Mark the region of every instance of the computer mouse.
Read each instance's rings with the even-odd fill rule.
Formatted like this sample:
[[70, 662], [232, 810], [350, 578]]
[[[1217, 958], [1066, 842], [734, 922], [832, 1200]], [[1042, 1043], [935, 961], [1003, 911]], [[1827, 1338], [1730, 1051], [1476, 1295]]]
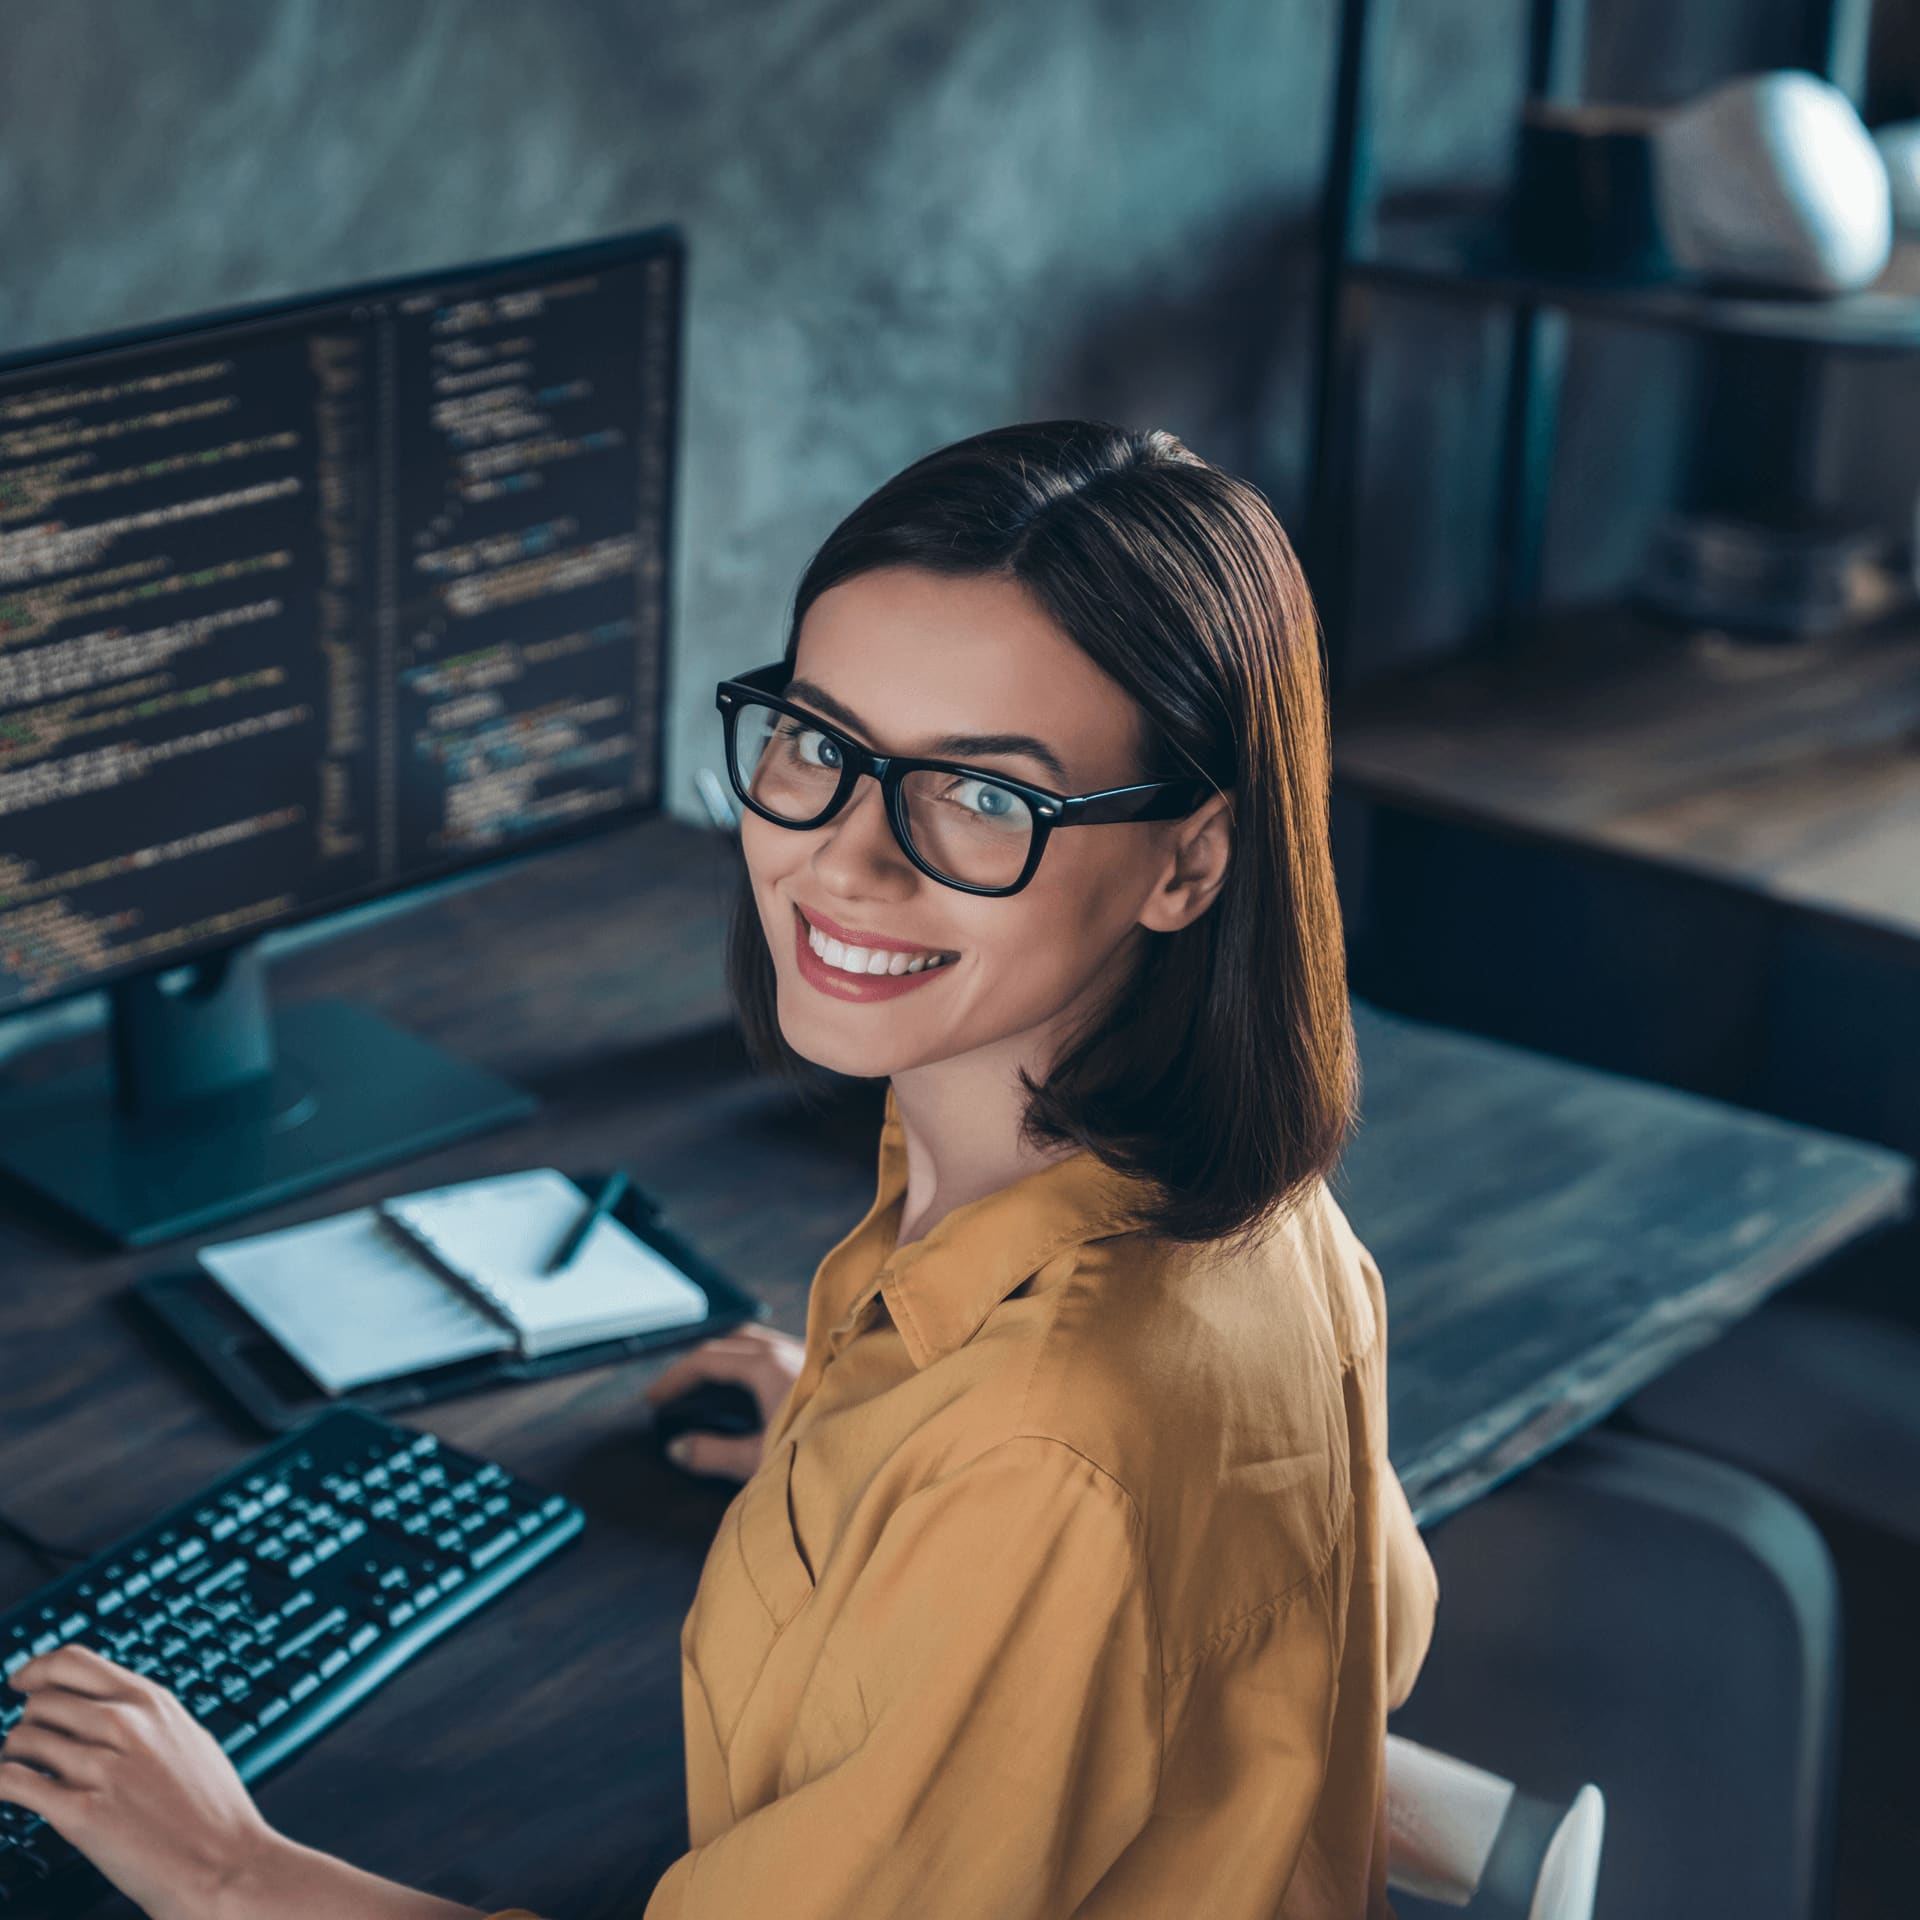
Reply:
[[654, 1409], [653, 1430], [657, 1442], [662, 1445], [677, 1434], [694, 1428], [733, 1436], [761, 1431], [764, 1424], [757, 1399], [748, 1387], [734, 1381], [704, 1380]]

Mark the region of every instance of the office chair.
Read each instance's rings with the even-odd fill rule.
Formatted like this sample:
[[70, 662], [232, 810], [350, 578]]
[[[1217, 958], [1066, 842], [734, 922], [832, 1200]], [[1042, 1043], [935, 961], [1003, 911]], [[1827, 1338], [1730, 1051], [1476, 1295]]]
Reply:
[[[1389, 1731], [1494, 1775], [1495, 1789], [1453, 1774], [1453, 1790], [1481, 1812], [1445, 1864], [1492, 1867], [1501, 1845], [1486, 1811], [1509, 1780], [1528, 1783], [1512, 1800], [1538, 1847], [1547, 1815], [1566, 1809], [1571, 1853], [1605, 1810], [1606, 1867], [1591, 1895], [1593, 1920], [1697, 1920], [1701, 1914], [1740, 1914], [1743, 1920], [1824, 1920], [1830, 1897], [1841, 1644], [1837, 1573], [1820, 1533], [1789, 1497], [1751, 1475], [1681, 1448], [1598, 1427], [1434, 1526], [1427, 1538], [1441, 1590], [1433, 1642], [1409, 1700], [1390, 1718]], [[1389, 1821], [1394, 1820], [1396, 1766], [1409, 1783], [1408, 1808], [1430, 1808], [1440, 1775], [1432, 1763], [1390, 1748]], [[1393, 1902], [1400, 1920], [1437, 1920], [1460, 1910], [1411, 1886]], [[1526, 1915], [1524, 1876], [1507, 1870], [1488, 1913]], [[1409, 1860], [1419, 1831], [1408, 1812]]]
[[1920, 1330], [1880, 1314], [1776, 1298], [1664, 1373], [1620, 1407], [1613, 1419], [1634, 1435], [1682, 1446], [1755, 1474], [1816, 1510], [1827, 1506], [1903, 1542], [1920, 1545]]
[[[1604, 1799], [1595, 1784], [1584, 1784], [1569, 1807], [1518, 1793], [1513, 1781], [1395, 1733], [1387, 1734], [1388, 1889], [1469, 1910], [1474, 1920], [1592, 1920], [1605, 1820]], [[1401, 1920], [1412, 1920], [1411, 1903], [1403, 1899], [1395, 1906]]]

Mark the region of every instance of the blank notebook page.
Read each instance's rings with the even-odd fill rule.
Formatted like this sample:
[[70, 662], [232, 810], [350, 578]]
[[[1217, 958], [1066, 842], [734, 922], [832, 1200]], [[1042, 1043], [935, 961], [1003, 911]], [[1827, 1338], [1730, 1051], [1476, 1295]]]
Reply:
[[707, 1294], [616, 1219], [603, 1215], [567, 1266], [549, 1277], [541, 1269], [590, 1205], [592, 1197], [556, 1168], [537, 1168], [423, 1191], [384, 1202], [384, 1210], [496, 1303], [521, 1331], [522, 1352], [532, 1356], [596, 1340], [698, 1322], [709, 1315]]
[[359, 1385], [514, 1346], [514, 1335], [409, 1251], [369, 1206], [317, 1221], [200, 1248], [196, 1259], [328, 1394], [339, 1394]]

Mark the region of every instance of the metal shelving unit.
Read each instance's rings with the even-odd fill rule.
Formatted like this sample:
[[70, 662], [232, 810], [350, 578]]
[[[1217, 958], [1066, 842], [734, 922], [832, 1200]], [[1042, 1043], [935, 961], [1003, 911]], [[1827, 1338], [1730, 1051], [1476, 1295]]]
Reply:
[[[1328, 639], [1330, 686], [1335, 693], [1350, 684], [1354, 516], [1366, 358], [1376, 294], [1504, 304], [1513, 310], [1502, 425], [1493, 581], [1495, 649], [1523, 647], [1538, 600], [1540, 561], [1570, 314], [1579, 313], [1630, 325], [1682, 328], [1722, 337], [1705, 412], [1714, 444], [1699, 485], [1736, 494], [1757, 473], [1789, 495], [1807, 495], [1819, 353], [1904, 353], [1920, 349], [1920, 296], [1873, 290], [1835, 299], [1768, 298], [1679, 281], [1613, 281], [1537, 271], [1505, 252], [1503, 206], [1483, 203], [1440, 218], [1382, 223], [1372, 113], [1391, 0], [1346, 0], [1341, 20], [1333, 135], [1321, 220], [1323, 260], [1306, 552]], [[1581, 97], [1587, 10], [1584, 0], [1531, 0], [1527, 54], [1528, 93], [1538, 99], [1568, 103]], [[1815, 0], [1805, 27], [1801, 61], [1859, 101], [1864, 91], [1870, 0]]]

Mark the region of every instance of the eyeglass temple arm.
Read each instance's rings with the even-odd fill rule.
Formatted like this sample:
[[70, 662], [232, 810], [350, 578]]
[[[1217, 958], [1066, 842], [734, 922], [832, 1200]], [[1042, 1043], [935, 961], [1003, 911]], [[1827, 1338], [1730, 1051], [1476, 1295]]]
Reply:
[[1207, 790], [1204, 782], [1188, 778], [1165, 782], [1149, 783], [1066, 800], [1057, 825], [1144, 821], [1183, 817], [1197, 806]]

